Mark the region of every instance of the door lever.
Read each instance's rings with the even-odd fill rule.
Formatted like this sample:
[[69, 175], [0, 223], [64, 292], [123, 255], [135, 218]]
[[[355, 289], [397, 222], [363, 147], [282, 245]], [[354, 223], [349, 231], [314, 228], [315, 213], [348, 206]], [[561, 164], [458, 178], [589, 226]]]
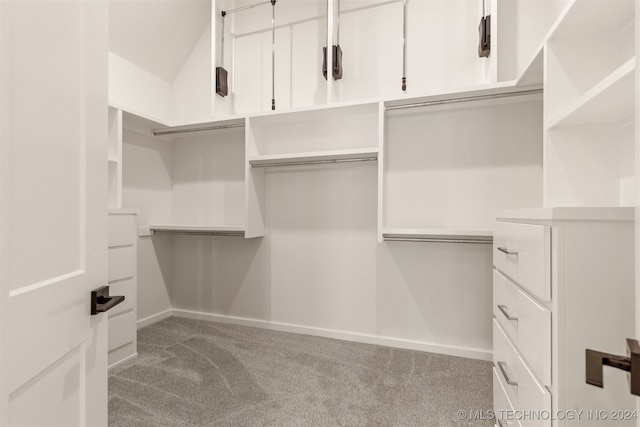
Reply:
[[598, 387], [603, 388], [603, 366], [609, 366], [629, 372], [629, 379], [630, 391], [633, 395], [640, 396], [640, 345], [637, 340], [627, 338], [627, 357], [610, 354], [589, 349], [586, 349], [585, 355], [586, 359], [586, 383]]
[[125, 300], [125, 296], [109, 296], [109, 286], [103, 286], [99, 288], [91, 291], [91, 315], [95, 315], [101, 312], [105, 312], [109, 310]]

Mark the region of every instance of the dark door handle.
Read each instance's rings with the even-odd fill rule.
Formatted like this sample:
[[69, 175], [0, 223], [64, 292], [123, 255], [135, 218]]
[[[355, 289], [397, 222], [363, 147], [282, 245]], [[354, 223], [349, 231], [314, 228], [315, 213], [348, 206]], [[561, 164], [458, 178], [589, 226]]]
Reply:
[[91, 291], [91, 315], [97, 314], [101, 312], [105, 312], [109, 310], [125, 300], [125, 296], [109, 296], [109, 286], [103, 286], [99, 288]]
[[630, 392], [636, 396], [640, 396], [640, 345], [637, 340], [627, 338], [627, 349], [628, 357], [615, 355], [588, 349], [586, 349], [586, 382], [591, 385], [603, 388], [603, 366], [609, 366], [629, 372], [630, 376], [629, 385], [630, 383]]

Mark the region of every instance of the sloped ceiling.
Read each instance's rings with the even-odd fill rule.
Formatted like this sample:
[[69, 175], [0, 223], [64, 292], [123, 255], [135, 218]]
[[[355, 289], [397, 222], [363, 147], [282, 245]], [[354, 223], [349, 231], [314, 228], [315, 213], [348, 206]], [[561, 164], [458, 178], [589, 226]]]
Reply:
[[110, 51], [169, 82], [173, 82], [195, 45], [210, 22], [211, 12], [211, 0], [110, 0], [110, 16], [109, 20], [110, 42]]

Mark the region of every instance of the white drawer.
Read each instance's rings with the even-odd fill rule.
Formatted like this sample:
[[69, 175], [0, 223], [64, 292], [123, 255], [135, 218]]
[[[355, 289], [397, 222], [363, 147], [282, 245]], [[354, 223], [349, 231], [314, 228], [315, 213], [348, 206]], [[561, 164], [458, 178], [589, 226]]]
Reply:
[[134, 247], [123, 247], [125, 248], [109, 249], [108, 252], [108, 281], [111, 282], [128, 278], [134, 277], [136, 269]]
[[[494, 318], [494, 364], [499, 380], [503, 383], [506, 390], [506, 394], [518, 414], [550, 414], [551, 406], [551, 396], [548, 390], [537, 381], [532, 373], [527, 367], [506, 335]], [[550, 416], [545, 419], [524, 417], [519, 420], [523, 427], [532, 426], [551, 426]]]
[[134, 215], [110, 214], [108, 217], [108, 247], [129, 246], [133, 245], [135, 237]]
[[127, 280], [115, 283], [109, 285], [109, 294], [112, 296], [125, 296], [125, 300], [108, 311], [109, 319], [121, 313], [132, 310], [135, 308], [136, 291], [135, 282], [132, 278]]
[[551, 386], [551, 312], [545, 307], [538, 303], [512, 282], [495, 269], [493, 275], [493, 312], [497, 321], [516, 347], [539, 381], [548, 386]]
[[509, 400], [505, 387], [502, 383], [496, 367], [494, 365], [493, 372], [493, 388], [494, 394], [493, 409], [496, 422], [496, 426], [503, 427], [519, 427], [522, 425], [515, 419], [515, 412], [513, 406]]
[[493, 252], [494, 265], [515, 282], [544, 301], [551, 301], [551, 231], [549, 226], [527, 224], [507, 223], [498, 221], [495, 226]]
[[109, 331], [108, 336], [108, 350], [111, 351], [131, 342], [134, 342], [136, 338], [136, 322], [135, 313], [130, 312], [108, 320], [108, 327]]

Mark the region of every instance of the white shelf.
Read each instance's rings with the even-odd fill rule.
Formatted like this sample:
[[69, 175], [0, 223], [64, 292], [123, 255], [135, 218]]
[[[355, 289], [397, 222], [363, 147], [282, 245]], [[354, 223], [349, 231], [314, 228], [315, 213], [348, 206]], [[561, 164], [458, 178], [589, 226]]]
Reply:
[[178, 126], [159, 126], [152, 129], [152, 133], [160, 135], [186, 135], [197, 132], [205, 132], [217, 130], [234, 130], [245, 127], [245, 118], [231, 118], [229, 119], [224, 119], [211, 121], [207, 122], [187, 124]]
[[240, 225], [195, 225], [173, 224], [154, 224], [148, 226], [152, 234], [181, 234], [200, 235], [223, 236], [245, 236], [245, 227]]
[[414, 241], [437, 242], [449, 242], [476, 243], [491, 243], [493, 239], [493, 231], [486, 229], [468, 229], [446, 228], [432, 228], [410, 229], [396, 229], [386, 228], [382, 230], [382, 236], [384, 241]]
[[294, 165], [300, 165], [320, 163], [327, 163], [350, 162], [377, 160], [379, 150], [375, 148], [369, 148], [365, 149], [359, 149], [337, 150], [302, 153], [298, 153], [256, 156], [248, 160], [251, 167], [270, 167]]
[[[564, 10], [556, 23], [551, 30], [548, 38], [575, 36], [613, 29], [617, 29], [624, 25], [634, 17], [634, 0], [584, 1], [586, 0], [572, 0]], [[598, 60], [596, 55], [593, 60]]]
[[634, 86], [635, 58], [631, 58], [621, 66], [572, 103], [566, 110], [549, 121], [548, 128], [588, 123], [610, 123], [631, 116], [634, 110]]
[[[490, 97], [495, 95], [512, 94], [516, 94], [525, 90], [525, 88], [516, 86], [516, 81], [498, 82], [497, 83], [485, 84], [456, 88], [446, 92], [440, 91], [416, 97], [399, 98], [385, 101], [384, 104], [385, 108], [392, 109], [401, 108], [418, 104], [429, 103], [444, 101], [460, 101], [475, 98], [479, 98]], [[541, 84], [536, 84], [527, 89], [535, 90], [541, 88]]]
[[550, 207], [546, 208], [534, 208], [507, 210], [495, 212], [498, 220], [581, 220], [587, 221], [589, 220], [596, 221], [634, 221], [635, 209], [632, 207]]
[[515, 86], [520, 87], [532, 85], [542, 85], [543, 83], [544, 68], [543, 51], [546, 40], [545, 38], [545, 42], [541, 43], [533, 55], [528, 65], [518, 78]]

